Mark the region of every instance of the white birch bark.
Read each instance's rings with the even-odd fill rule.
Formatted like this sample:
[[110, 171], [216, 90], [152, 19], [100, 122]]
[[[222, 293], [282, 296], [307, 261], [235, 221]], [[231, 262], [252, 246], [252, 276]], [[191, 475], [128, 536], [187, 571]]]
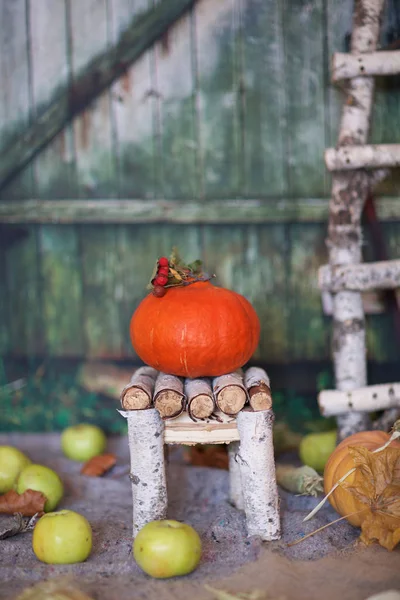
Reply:
[[329, 148], [325, 150], [325, 165], [329, 171], [344, 171], [358, 169], [373, 169], [386, 167], [391, 168], [400, 166], [400, 144], [377, 144], [375, 145], [367, 145], [361, 146], [357, 145], [351, 146], [345, 146], [338, 148]]
[[[364, 172], [354, 171], [348, 174], [341, 173], [333, 174], [328, 237], [329, 265], [348, 264], [356, 264], [361, 262], [361, 215], [363, 206], [371, 185], [368, 175]], [[334, 294], [333, 305], [333, 353], [336, 388], [344, 391], [366, 386], [366, 358], [364, 313], [360, 292], [342, 291]], [[343, 106], [338, 146], [365, 144], [368, 136], [374, 85], [373, 77], [358, 77], [349, 81], [347, 100]], [[374, 51], [377, 46], [384, 0], [356, 0], [354, 9], [353, 30], [351, 42], [351, 52], [357, 54]], [[354, 432], [368, 428], [369, 420], [367, 413], [351, 412], [337, 417], [339, 439], [343, 439]]]
[[393, 383], [389, 384], [382, 384], [370, 386], [349, 391], [329, 390], [321, 391], [318, 397], [318, 401], [321, 414], [327, 417], [334, 416], [355, 411], [372, 412], [390, 409], [396, 407], [400, 408], [400, 383]]
[[344, 290], [364, 292], [381, 289], [392, 289], [400, 287], [400, 259], [396, 260], [361, 264], [337, 265], [332, 266], [328, 265], [323, 265], [318, 272], [318, 284], [320, 289], [324, 291], [338, 292]]
[[379, 51], [366, 54], [333, 53], [331, 71], [332, 81], [334, 82], [346, 79], [350, 79], [361, 76], [392, 75], [400, 73], [400, 51]]
[[121, 414], [126, 415], [128, 423], [128, 437], [130, 454], [131, 470], [130, 477], [132, 484], [133, 510], [133, 536], [134, 538], [141, 528], [149, 522], [166, 518], [167, 508], [167, 493], [164, 457], [164, 424], [157, 410], [153, 408], [139, 411], [130, 411]]
[[248, 535], [257, 535], [267, 541], [280, 539], [280, 525], [279, 498], [276, 478], [273, 439], [273, 426], [274, 416], [272, 410], [256, 412], [245, 410], [239, 413], [237, 417], [237, 423], [240, 439], [239, 453], [237, 455], [237, 460], [240, 464], [241, 478]]
[[230, 501], [238, 510], [244, 510], [244, 502], [242, 485], [240, 464], [238, 460], [240, 442], [231, 442], [228, 447], [229, 459], [229, 495]]

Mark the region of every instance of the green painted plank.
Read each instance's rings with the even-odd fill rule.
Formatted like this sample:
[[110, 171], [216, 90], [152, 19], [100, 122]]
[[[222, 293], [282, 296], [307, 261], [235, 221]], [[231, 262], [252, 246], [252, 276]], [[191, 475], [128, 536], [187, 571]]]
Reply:
[[[38, 152], [76, 115], [90, 104], [93, 100], [125, 71], [127, 67], [168, 30], [170, 26], [192, 6], [195, 0], [170, 0], [160, 3], [157, 9], [148, 11], [139, 18], [133, 21], [119, 39], [117, 45], [99, 50], [82, 69], [71, 90], [70, 86], [58, 92], [49, 106], [45, 107], [40, 118], [24, 129], [23, 133], [9, 144], [6, 151], [1, 155], [0, 166], [0, 179], [2, 186], [10, 179]], [[96, 14], [103, 1], [88, 0], [84, 3], [68, 2], [73, 20], [77, 10], [82, 12], [82, 25], [87, 27], [91, 12], [93, 16], [93, 25], [88, 31], [87, 40], [90, 42], [98, 36]], [[81, 23], [77, 18], [72, 29], [81, 29]], [[104, 23], [108, 21], [107, 14]]]
[[84, 351], [82, 329], [82, 289], [79, 256], [78, 236], [74, 227], [66, 227], [42, 226], [40, 236], [40, 246], [41, 278], [44, 283], [42, 295], [43, 309], [43, 318], [45, 329], [47, 353], [52, 356], [73, 356], [82, 355]]
[[[205, 203], [201, 201], [189, 202], [173, 200], [152, 200], [148, 199], [114, 200], [101, 199], [95, 200], [32, 200], [15, 203], [10, 201], [0, 202], [0, 223], [111, 223], [180, 223], [184, 224], [203, 223], [215, 224], [232, 223], [314, 222], [328, 223], [329, 198], [299, 199], [282, 198], [269, 201], [262, 199], [238, 199], [234, 200], [209, 200]], [[400, 222], [400, 203], [398, 198], [385, 197], [376, 199], [377, 213], [380, 221]]]
[[239, 118], [241, 105], [240, 90], [240, 65], [238, 57], [240, 23], [238, 6], [235, 0], [228, 0], [216, 3], [212, 0], [204, 0], [195, 6], [197, 79], [198, 83], [197, 101], [197, 113], [202, 176], [201, 190], [205, 197], [229, 197], [238, 195], [241, 183], [240, 159], [242, 151], [240, 136]]
[[287, 250], [285, 236], [285, 226], [280, 225], [264, 226], [221, 226], [204, 226], [204, 260], [207, 271], [217, 274], [215, 284], [232, 289], [242, 294], [252, 303], [261, 321], [261, 335], [259, 347], [254, 358], [262, 362], [286, 362], [288, 353], [287, 340], [287, 297], [286, 270]]
[[[367, 338], [368, 358], [382, 363], [388, 361], [398, 361], [400, 354], [400, 339], [396, 339], [396, 332], [393, 311], [393, 307], [389, 307], [385, 302], [385, 310], [382, 314], [368, 315], [367, 320]], [[398, 226], [388, 223], [380, 223], [388, 259], [398, 259], [400, 255], [400, 231]], [[379, 253], [376, 248], [368, 226], [364, 226], [364, 260], [368, 262], [381, 259]]]
[[[25, 0], [16, 0], [12, 2], [0, 2], [0, 134], [0, 153], [4, 153], [10, 142], [16, 136], [20, 135], [24, 128], [28, 126], [31, 106], [30, 100], [28, 46], [27, 33], [27, 4]], [[5, 197], [17, 199], [30, 197], [32, 193], [32, 169], [28, 166], [12, 183], [0, 191], [0, 197]], [[0, 164], [4, 164], [3, 157]]]
[[[69, 80], [67, 24], [65, 5], [65, 0], [30, 0], [29, 34], [30, 44], [30, 62], [32, 89], [32, 98], [34, 105], [34, 114], [40, 113], [40, 107], [49, 102], [55, 90], [67, 85]], [[72, 182], [74, 173], [74, 164], [73, 145], [71, 135], [71, 130], [69, 126], [60, 133], [54, 139], [33, 162], [35, 186], [35, 196], [43, 199], [60, 198], [75, 195], [75, 187]]]
[[15, 355], [22, 356], [31, 356], [44, 353], [45, 346], [41, 299], [40, 276], [37, 257], [38, 253], [37, 244], [37, 227], [31, 225], [27, 230], [27, 236], [17, 241], [9, 247], [6, 257], [8, 305], [10, 345], [10, 352]]
[[159, 185], [162, 196], [168, 198], [189, 199], [195, 197], [198, 191], [197, 178], [197, 155], [198, 151], [195, 112], [195, 74], [193, 70], [193, 53], [195, 49], [192, 37], [192, 26], [191, 13], [175, 24], [154, 48], [154, 73], [157, 89], [157, 101], [160, 120], [159, 141], [160, 154], [157, 159], [161, 168]]
[[133, 226], [121, 226], [117, 240], [118, 274], [117, 290], [119, 290], [117, 299], [123, 349], [123, 356], [129, 356], [136, 357], [129, 339], [129, 323], [134, 310], [148, 292], [146, 288], [157, 260], [161, 256], [169, 256], [174, 245], [178, 247], [182, 257], [190, 262], [202, 256], [202, 228], [189, 225], [147, 225]]
[[[43, 308], [43, 323], [48, 355], [58, 355], [73, 356], [82, 352], [80, 289], [79, 251], [77, 232], [73, 226], [61, 229], [56, 225], [49, 224], [38, 229], [38, 239], [40, 255], [40, 283]], [[61, 88], [68, 83], [69, 76], [67, 26], [68, 24], [64, 0], [31, 0], [31, 17], [29, 21], [30, 28], [32, 96], [36, 111], [51, 99], [55, 88]], [[76, 195], [74, 153], [73, 149], [72, 130], [69, 126], [53, 140], [33, 162], [35, 190], [36, 196], [47, 200], [53, 197], [56, 201], [69, 193], [72, 197]]]
[[121, 344], [118, 309], [118, 297], [120, 293], [117, 281], [117, 274], [119, 270], [119, 261], [116, 250], [116, 228], [112, 226], [86, 226], [81, 232], [81, 245], [83, 278], [84, 290], [83, 294], [84, 330], [86, 354], [90, 357], [113, 357], [121, 355]]
[[[6, 282], [7, 282], [6, 253], [6, 249], [3, 244], [0, 244], [0, 357], [9, 351], [10, 343], [9, 318], [8, 315], [8, 294]], [[0, 233], [1, 235], [1, 228]], [[0, 367], [1, 369], [1, 362]]]
[[318, 267], [327, 262], [327, 256], [325, 244], [326, 226], [321, 224], [293, 224], [288, 226], [290, 238], [290, 259], [287, 273], [289, 294], [289, 337], [288, 344], [290, 360], [326, 360], [330, 358], [330, 343], [331, 319], [323, 316], [321, 296], [317, 283]]
[[243, 89], [245, 109], [243, 128], [245, 168], [245, 195], [279, 196], [287, 192], [287, 181], [285, 176], [284, 137], [286, 125], [285, 112], [284, 45], [279, 0], [258, 0], [251, 2], [243, 2], [243, 48], [244, 56]]
[[[156, 167], [155, 134], [155, 115], [157, 100], [157, 95], [154, 90], [153, 71], [152, 67], [154, 50], [150, 49], [141, 56], [113, 85], [111, 89], [111, 105], [115, 131], [118, 185], [120, 197], [130, 197], [137, 195], [145, 199], [154, 197], [156, 189], [155, 172]], [[136, 2], [121, 0], [110, 0], [112, 18], [111, 22], [113, 39], [116, 40], [129, 21], [136, 15], [150, 6], [149, 0], [143, 0]]]
[[[78, 197], [114, 197], [118, 194], [115, 165], [110, 100], [110, 92], [107, 90], [97, 97], [95, 101], [75, 118], [73, 122]], [[94, 57], [100, 55], [111, 42], [108, 27], [108, 21], [107, 0], [88, 0], [84, 3], [70, 3], [71, 64], [73, 79], [77, 78], [79, 74]]]
[[324, 11], [323, 0], [285, 0], [279, 3], [283, 11], [285, 58], [287, 120], [286, 137], [286, 155], [288, 170], [289, 188], [293, 195], [313, 196], [322, 195], [327, 191], [323, 154], [326, 146], [325, 138], [324, 55]]
[[325, 24], [326, 38], [326, 46], [327, 54], [325, 62], [327, 94], [326, 98], [328, 104], [329, 110], [326, 121], [326, 143], [328, 147], [336, 146], [339, 134], [340, 122], [343, 104], [346, 99], [345, 91], [343, 87], [343, 83], [337, 84], [331, 83], [330, 60], [334, 52], [349, 52], [350, 48], [350, 40], [352, 29], [352, 24], [353, 2], [346, 0], [326, 0], [326, 20]]
[[[375, 78], [375, 90], [374, 101], [372, 110], [371, 139], [372, 143], [398, 143], [399, 139], [400, 117], [400, 98], [399, 94], [400, 78], [400, 74], [395, 76], [379, 77]], [[385, 47], [390, 44], [396, 41], [400, 38], [400, 16], [398, 2], [394, 0], [386, 0], [382, 24], [381, 47]], [[375, 192], [390, 195], [398, 195], [400, 190], [400, 169], [392, 169], [390, 175], [380, 185]]]

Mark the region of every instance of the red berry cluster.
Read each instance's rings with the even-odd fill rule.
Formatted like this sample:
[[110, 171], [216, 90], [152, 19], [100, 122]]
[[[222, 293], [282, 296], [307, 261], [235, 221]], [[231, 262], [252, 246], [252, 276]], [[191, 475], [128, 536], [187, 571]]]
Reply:
[[153, 293], [156, 297], [161, 297], [165, 295], [166, 291], [164, 288], [168, 281], [169, 265], [168, 259], [165, 257], [161, 257], [158, 261], [157, 273], [155, 277], [152, 282], [154, 286]]

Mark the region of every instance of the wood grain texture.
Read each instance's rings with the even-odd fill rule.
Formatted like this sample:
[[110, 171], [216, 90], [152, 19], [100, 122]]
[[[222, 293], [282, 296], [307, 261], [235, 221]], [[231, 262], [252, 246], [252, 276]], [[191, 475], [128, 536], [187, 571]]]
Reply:
[[198, 191], [197, 184], [197, 158], [198, 150], [196, 130], [195, 105], [194, 99], [196, 75], [194, 71], [194, 41], [192, 37], [192, 19], [189, 12], [169, 30], [154, 47], [154, 62], [156, 89], [156, 100], [159, 117], [159, 154], [157, 159], [159, 171], [159, 188], [164, 197], [169, 198], [190, 199], [196, 196]]
[[[156, 190], [155, 172], [156, 166], [155, 137], [155, 121], [157, 94], [154, 85], [153, 77], [154, 49], [149, 49], [132, 65], [128, 67], [124, 74], [115, 82], [111, 88], [112, 115], [114, 120], [119, 197], [130, 197], [137, 195], [145, 199], [154, 197]], [[129, 22], [151, 7], [149, 0], [132, 1], [116, 0], [108, 0], [111, 8], [111, 26], [113, 39], [116, 41]]]
[[244, 121], [242, 125], [242, 138], [244, 143], [245, 183], [244, 191], [246, 196], [259, 195], [271, 197], [283, 195], [287, 192], [286, 163], [284, 157], [287, 122], [285, 112], [286, 97], [285, 92], [284, 47], [281, 8], [278, 0], [259, 0], [247, 3], [242, 0], [243, 20], [243, 71], [241, 78], [244, 107]]
[[[386, 143], [398, 143], [399, 139], [398, 133], [400, 125], [400, 99], [399, 94], [400, 74], [387, 77], [379, 77], [375, 78], [375, 90], [371, 124], [370, 141], [377, 144]], [[383, 14], [380, 41], [380, 46], [384, 48], [400, 38], [400, 16], [398, 4], [396, 0], [386, 0]], [[390, 176], [383, 181], [376, 190], [377, 194], [383, 194], [398, 196], [400, 191], [400, 169], [395, 169], [391, 171]]]
[[[90, 106], [85, 108], [73, 121], [77, 179], [77, 197], [102, 197], [115, 196], [117, 191], [115, 184], [116, 180], [110, 102], [110, 93], [107, 89]], [[108, 26], [108, 19], [107, 0], [87, 0], [84, 4], [71, 2], [70, 26], [71, 30], [71, 48], [72, 82], [76, 80], [82, 70], [92, 59], [106, 48], [111, 46], [112, 42]]]
[[120, 280], [119, 259], [117, 249], [117, 230], [111, 226], [88, 226], [80, 232], [80, 239], [82, 263], [84, 327], [85, 347], [87, 355], [91, 358], [110, 358], [120, 356], [122, 343], [121, 337], [120, 318], [118, 310], [118, 296], [121, 292], [118, 284]]
[[286, 0], [281, 3], [283, 11], [283, 23], [285, 39], [285, 53], [286, 101], [288, 125], [286, 140], [287, 171], [289, 180], [289, 188], [294, 194], [315, 195], [323, 195], [327, 190], [323, 161], [323, 152], [326, 146], [325, 139], [324, 64], [324, 19], [323, 0]]
[[82, 287], [80, 257], [78, 237], [75, 230], [70, 227], [61, 228], [43, 226], [40, 233], [40, 263], [41, 267], [43, 324], [46, 340], [47, 352], [53, 356], [78, 356], [83, 354], [84, 350], [83, 340]]
[[200, 138], [202, 173], [202, 184], [205, 197], [229, 197], [239, 192], [240, 168], [239, 164], [240, 150], [239, 115], [240, 100], [239, 95], [238, 30], [240, 26], [238, 6], [235, 0], [226, 0], [216, 3], [212, 0], [203, 0], [195, 6], [197, 79], [198, 83], [198, 103], [197, 107]]
[[[3, 186], [38, 152], [77, 114], [83, 110], [116, 80], [125, 70], [129, 64], [135, 60], [148, 48], [193, 4], [195, 0], [169, 0], [168, 3], [161, 2], [157, 10], [150, 11], [136, 22], [132, 23], [113, 48], [106, 51], [102, 48], [79, 75], [79, 79], [74, 81], [73, 87], [64, 88], [54, 99], [40, 118], [29, 127], [24, 128], [23, 134], [13, 139], [11, 144], [3, 154], [0, 166], [0, 180]], [[95, 22], [96, 12], [104, 6], [105, 0], [89, 0], [84, 4], [71, 3], [71, 18], [77, 7], [84, 12], [91, 8]], [[89, 41], [96, 36], [96, 28], [93, 27]], [[85, 19], [81, 19], [84, 28]], [[78, 29], [81, 23], [77, 22]], [[99, 23], [100, 27], [105, 23]]]
[[[254, 199], [240, 198], [228, 200], [209, 199], [206, 203], [200, 200], [190, 202], [177, 200], [152, 199], [95, 199], [79, 200], [74, 198], [59, 200], [28, 200], [15, 203], [8, 199], [0, 203], [0, 223], [9, 224], [44, 223], [58, 223], [62, 224], [81, 223], [136, 224], [140, 223], [223, 224], [235, 223], [239, 224], [292, 223], [326, 223], [328, 216], [328, 200], [324, 198], [272, 199], [268, 202], [262, 198]], [[381, 197], [376, 199], [376, 209], [380, 222], [398, 222], [400, 218], [400, 204], [396, 197]]]
[[292, 360], [317, 360], [322, 356], [328, 357], [330, 353], [329, 341], [330, 337], [330, 320], [324, 317], [322, 310], [321, 295], [318, 285], [317, 277], [318, 269], [326, 255], [325, 242], [326, 229], [325, 225], [313, 224], [293, 224], [289, 226], [290, 238], [290, 254], [288, 274], [288, 291], [289, 305], [288, 342], [289, 354]]

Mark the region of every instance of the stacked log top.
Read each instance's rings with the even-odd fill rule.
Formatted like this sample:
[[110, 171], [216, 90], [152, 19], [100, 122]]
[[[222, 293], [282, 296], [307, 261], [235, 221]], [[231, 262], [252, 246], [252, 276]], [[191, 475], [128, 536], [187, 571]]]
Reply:
[[136, 370], [132, 376], [129, 384], [124, 387], [121, 394], [121, 404], [123, 409], [129, 411], [156, 408], [163, 420], [178, 418], [185, 410], [192, 421], [214, 419], [219, 419], [219, 413], [233, 417], [247, 406], [253, 411], [269, 410], [272, 406], [270, 383], [268, 376], [263, 368], [251, 367], [244, 371], [240, 369], [234, 372], [214, 378], [185, 379], [169, 374], [159, 372], [151, 367], [145, 366]]

